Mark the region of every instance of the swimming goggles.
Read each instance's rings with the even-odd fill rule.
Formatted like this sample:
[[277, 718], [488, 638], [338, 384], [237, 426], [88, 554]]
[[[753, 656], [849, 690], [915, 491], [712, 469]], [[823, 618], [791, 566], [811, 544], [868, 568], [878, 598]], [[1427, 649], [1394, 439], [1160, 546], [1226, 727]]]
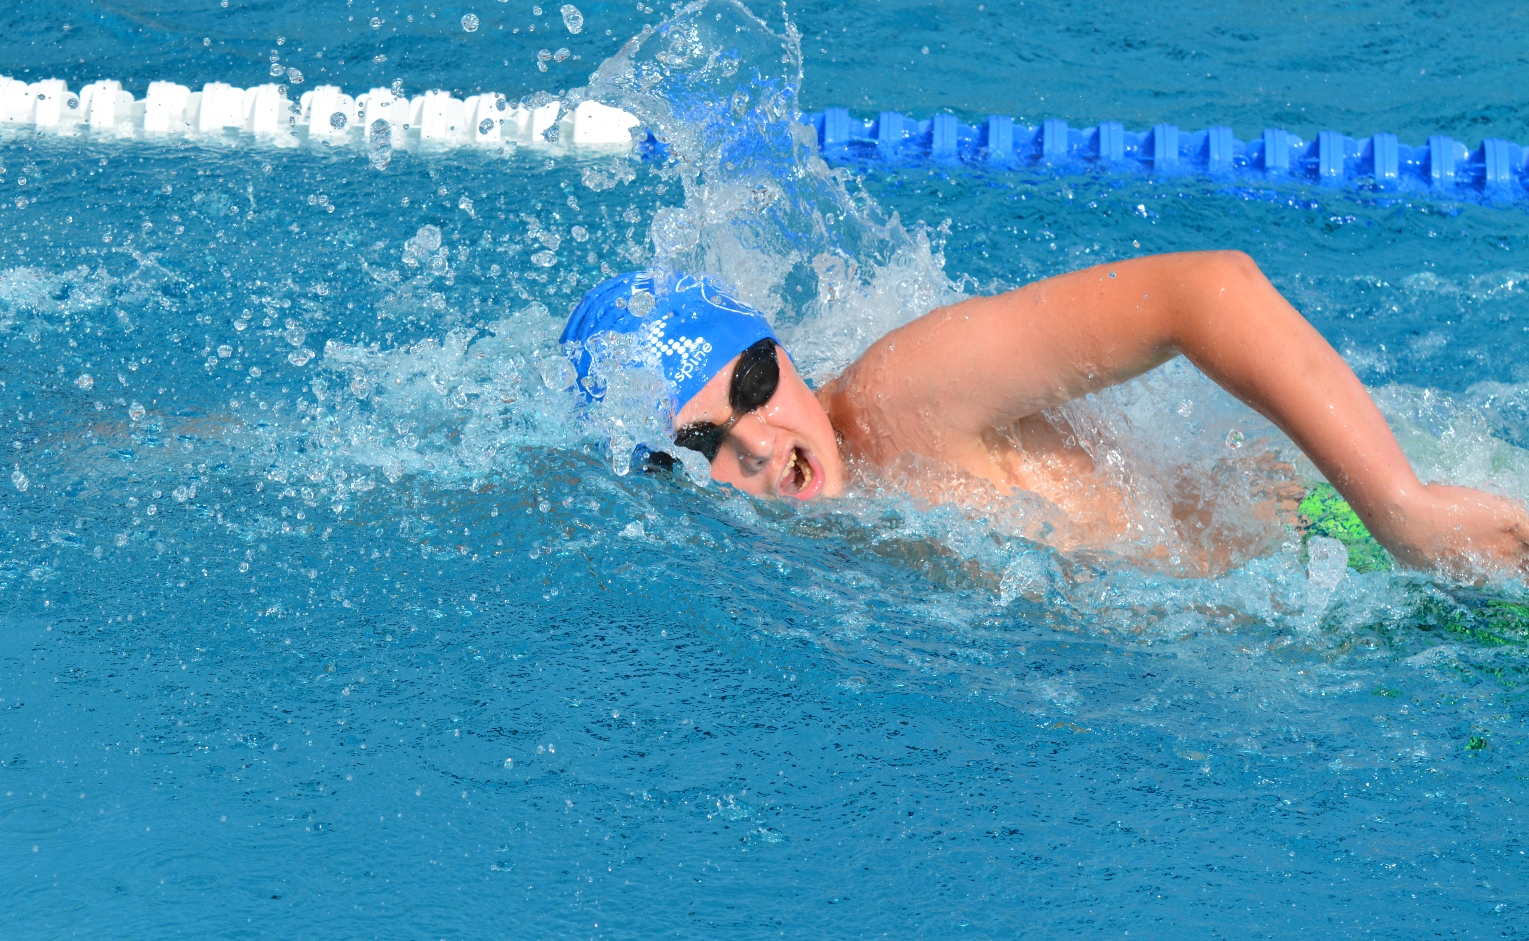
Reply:
[[678, 446], [699, 452], [709, 461], [713, 461], [734, 425], [745, 415], [762, 407], [773, 397], [779, 386], [780, 368], [774, 339], [767, 337], [756, 342], [744, 350], [740, 355], [732, 377], [729, 392], [729, 401], [734, 413], [725, 423], [700, 422], [688, 424], [678, 430], [674, 441]]

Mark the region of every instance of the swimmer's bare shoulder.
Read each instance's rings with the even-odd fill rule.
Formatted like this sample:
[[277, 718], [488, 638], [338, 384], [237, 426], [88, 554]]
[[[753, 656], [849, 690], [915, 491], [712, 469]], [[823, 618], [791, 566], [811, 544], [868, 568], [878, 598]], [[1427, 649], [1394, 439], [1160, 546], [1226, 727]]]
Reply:
[[988, 455], [983, 436], [1068, 400], [1133, 378], [1182, 354], [1212, 379], [1284, 430], [1349, 502], [1379, 541], [1409, 565], [1464, 573], [1480, 565], [1529, 575], [1529, 516], [1517, 502], [1479, 491], [1420, 482], [1365, 388], [1337, 353], [1275, 289], [1250, 257], [1240, 252], [1203, 252], [1152, 256], [1103, 265], [1040, 281], [1000, 295], [974, 298], [932, 312], [880, 339], [819, 395], [848, 454], [881, 465], [912, 452], [979, 472]]

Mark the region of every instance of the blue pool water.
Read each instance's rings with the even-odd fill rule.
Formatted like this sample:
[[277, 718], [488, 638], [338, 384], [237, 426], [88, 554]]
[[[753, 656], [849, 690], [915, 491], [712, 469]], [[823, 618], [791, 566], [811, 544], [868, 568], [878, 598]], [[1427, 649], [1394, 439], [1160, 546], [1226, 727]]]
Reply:
[[[397, 153], [383, 171], [345, 149], [45, 139], [6, 132], [0, 159], [0, 937], [805, 937], [1495, 937], [1529, 936], [1526, 625], [1486, 615], [1524, 589], [1325, 568], [1256, 513], [1259, 481], [1302, 477], [1299, 456], [1264, 423], [1181, 366], [1071, 408], [1066, 417], [1098, 447], [1119, 453], [1144, 537], [1107, 553], [1065, 555], [1034, 539], [1045, 507], [925, 507], [876, 480], [842, 500], [802, 509], [756, 502], [691, 476], [627, 473], [620, 456], [651, 431], [620, 396], [596, 415], [573, 411], [554, 340], [571, 303], [610, 268], [666, 257], [716, 269], [775, 317], [807, 374], [825, 378], [881, 331], [946, 300], [1145, 251], [1245, 249], [1368, 382], [1422, 473], [1529, 498], [1529, 222], [1522, 209], [1282, 186], [916, 165], [822, 167], [786, 125], [793, 107], [1103, 119], [1260, 127], [1526, 140], [1519, 6], [1064, 4], [792, 6], [803, 74], [777, 10], [710, 3], [635, 51], [634, 79], [601, 63], [666, 10], [584, 3], [585, 31], [569, 36], [552, 5], [263, 4], [59, 4], [0, 13], [0, 73], [70, 80], [265, 82], [271, 52], [316, 83], [589, 94], [636, 111], [671, 145], [670, 163], [575, 152]], [[1201, 479], [1218, 506], [1204, 531], [1175, 531], [1161, 514], [1163, 480]], [[1155, 544], [1182, 560], [1166, 573], [1141, 562]], [[564, 46], [571, 57], [539, 71], [536, 51]]]

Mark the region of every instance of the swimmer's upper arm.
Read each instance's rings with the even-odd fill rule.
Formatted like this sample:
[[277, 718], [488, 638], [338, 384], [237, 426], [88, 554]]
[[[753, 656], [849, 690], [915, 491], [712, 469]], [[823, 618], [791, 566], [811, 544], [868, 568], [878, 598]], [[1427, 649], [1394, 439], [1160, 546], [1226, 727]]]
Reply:
[[1229, 252], [1144, 257], [1053, 277], [1001, 295], [975, 298], [935, 311], [887, 335], [867, 350], [840, 382], [847, 393], [859, 399], [857, 411], [874, 413], [869, 423], [888, 433], [885, 451], [944, 449], [1049, 407], [1139, 375], [1175, 355], [1173, 311], [1184, 306], [1182, 295], [1190, 285], [1198, 292], [1217, 268], [1239, 265]]

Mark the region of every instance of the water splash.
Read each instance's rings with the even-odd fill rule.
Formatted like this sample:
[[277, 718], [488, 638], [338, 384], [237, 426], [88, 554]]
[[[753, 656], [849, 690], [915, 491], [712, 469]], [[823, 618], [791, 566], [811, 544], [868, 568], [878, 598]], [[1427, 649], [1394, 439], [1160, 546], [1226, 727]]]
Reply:
[[800, 37], [789, 19], [780, 34], [735, 0], [703, 0], [680, 9], [670, 20], [635, 37], [597, 71], [588, 87], [576, 96], [593, 98], [636, 114], [666, 155], [661, 172], [682, 185], [684, 204], [660, 209], [649, 228], [655, 267], [708, 272], [731, 284], [740, 297], [770, 315], [784, 333], [807, 374], [822, 378], [839, 370], [885, 331], [961, 296], [944, 275], [941, 259], [922, 226], [908, 233], [894, 216], [888, 220], [870, 197], [847, 189], [847, 173], [831, 170], [817, 155], [814, 130], [801, 123], [797, 97], [801, 83]]

